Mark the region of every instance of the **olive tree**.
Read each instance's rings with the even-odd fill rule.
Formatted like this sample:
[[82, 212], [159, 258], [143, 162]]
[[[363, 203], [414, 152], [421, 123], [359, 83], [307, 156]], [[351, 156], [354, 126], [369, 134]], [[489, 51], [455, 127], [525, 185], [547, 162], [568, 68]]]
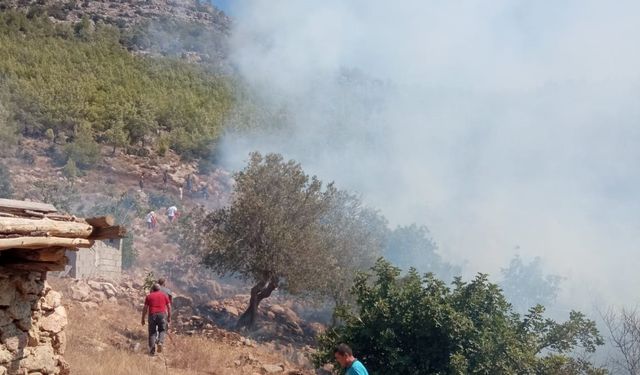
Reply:
[[338, 298], [341, 290], [348, 290], [350, 286], [338, 286], [343, 282], [349, 282], [361, 264], [370, 266], [381, 252], [384, 220], [374, 212], [364, 208], [357, 197], [339, 190], [332, 184], [325, 185], [317, 178], [308, 176], [296, 161], [284, 161], [282, 155], [251, 153], [248, 165], [234, 175], [235, 184], [231, 205], [209, 213], [202, 207], [193, 211], [182, 220], [177, 230], [177, 239], [183, 251], [198, 256], [205, 265], [221, 275], [232, 275], [252, 283], [249, 305], [238, 321], [239, 327], [250, 327], [254, 325], [259, 304], [277, 289], [296, 295], [317, 295]]

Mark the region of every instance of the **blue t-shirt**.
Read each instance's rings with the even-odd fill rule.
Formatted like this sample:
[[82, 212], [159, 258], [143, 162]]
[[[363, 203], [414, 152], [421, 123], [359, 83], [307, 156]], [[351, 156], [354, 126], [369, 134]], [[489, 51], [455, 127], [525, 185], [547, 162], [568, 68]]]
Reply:
[[368, 372], [364, 366], [359, 360], [355, 360], [347, 370], [345, 375], [369, 375]]

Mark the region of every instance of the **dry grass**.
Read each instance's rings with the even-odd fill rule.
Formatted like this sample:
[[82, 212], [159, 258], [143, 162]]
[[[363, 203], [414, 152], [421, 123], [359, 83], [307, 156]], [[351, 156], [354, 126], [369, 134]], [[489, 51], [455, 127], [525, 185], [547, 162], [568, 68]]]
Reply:
[[[242, 357], [252, 356], [264, 364], [273, 364], [285, 362], [279, 353], [268, 352], [265, 348], [252, 348], [244, 346], [234, 346], [227, 342], [215, 341], [200, 337], [181, 336], [173, 334], [165, 340], [164, 353], [155, 357], [146, 356], [146, 327], [141, 327], [139, 313], [127, 306], [113, 305], [104, 305], [95, 310], [85, 311], [79, 306], [73, 304], [68, 306], [69, 322], [67, 329], [68, 344], [65, 357], [72, 367], [72, 374], [87, 375], [143, 375], [148, 374], [161, 375], [165, 374], [180, 375], [192, 374], [203, 375], [227, 375], [254, 374], [257, 369], [250, 365], [236, 366], [235, 361]], [[134, 343], [139, 343], [140, 350], [136, 352], [130, 349]]]

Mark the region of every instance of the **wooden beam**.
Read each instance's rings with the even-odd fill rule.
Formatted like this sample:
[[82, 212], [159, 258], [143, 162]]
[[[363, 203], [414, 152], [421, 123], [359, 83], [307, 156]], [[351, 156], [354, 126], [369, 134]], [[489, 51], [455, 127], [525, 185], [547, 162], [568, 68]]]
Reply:
[[27, 201], [21, 201], [8, 199], [4, 199], [0, 198], [0, 212], [3, 208], [11, 210], [29, 210], [48, 213], [58, 211], [53, 205], [44, 203]]
[[115, 225], [115, 219], [112, 215], [107, 215], [105, 216], [89, 218], [85, 219], [86, 222], [92, 226], [98, 228], [103, 228], [110, 227]]
[[12, 234], [29, 235], [33, 236], [35, 232], [41, 233], [43, 237], [49, 236], [71, 238], [88, 238], [94, 230], [92, 226], [87, 223], [68, 221], [61, 221], [51, 220], [47, 218], [39, 219], [22, 218], [0, 217], [0, 234]]
[[89, 239], [79, 238], [46, 237], [45, 237], [20, 237], [16, 238], [4, 238], [0, 239], [0, 251], [11, 249], [38, 249], [54, 247], [75, 248], [88, 248], [93, 245], [94, 241]]
[[89, 239], [95, 240], [114, 239], [121, 238], [125, 237], [127, 232], [125, 227], [121, 226], [110, 226], [112, 227], [100, 228], [96, 228], [92, 233]]

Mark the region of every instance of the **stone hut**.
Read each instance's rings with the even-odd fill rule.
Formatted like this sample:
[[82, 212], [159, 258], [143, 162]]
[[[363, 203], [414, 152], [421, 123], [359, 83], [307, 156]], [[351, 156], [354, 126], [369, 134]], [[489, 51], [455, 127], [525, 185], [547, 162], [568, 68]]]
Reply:
[[47, 272], [64, 270], [68, 260], [64, 253], [69, 249], [91, 248], [96, 240], [124, 237], [125, 232], [123, 228], [115, 225], [112, 217], [83, 219], [57, 212], [56, 208], [47, 204], [0, 199], [0, 375], [17, 374], [45, 375], [70, 373], [69, 367], [63, 358], [66, 342], [64, 329], [67, 323], [67, 315], [59, 293], [51, 289], [46, 280]]

